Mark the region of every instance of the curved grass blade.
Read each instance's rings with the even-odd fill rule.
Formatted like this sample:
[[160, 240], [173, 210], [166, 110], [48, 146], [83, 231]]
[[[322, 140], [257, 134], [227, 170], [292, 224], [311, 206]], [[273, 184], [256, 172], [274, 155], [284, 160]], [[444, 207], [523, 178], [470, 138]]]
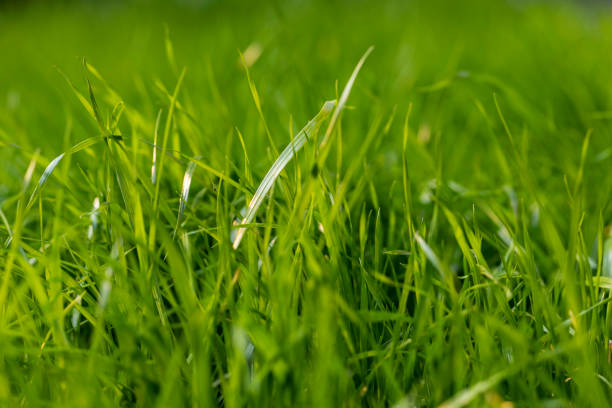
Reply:
[[[85, 97], [74, 85], [70, 80], [67, 75], [63, 73], [60, 69], [56, 67], [56, 70], [62, 75], [73, 91], [81, 103], [85, 108], [92, 118], [94, 118], [101, 132], [106, 135], [108, 131], [105, 127], [99, 112], [98, 106], [94, 96], [92, 87], [90, 82], [88, 78], [86, 78], [88, 87], [89, 101]], [[83, 59], [83, 66], [87, 72], [88, 65], [85, 59]]]
[[4, 224], [7, 232], [8, 236], [4, 243], [5, 248], [8, 248], [13, 238], [13, 232], [8, 221], [5, 214], [4, 213], [0, 207], [0, 218]]
[[62, 153], [50, 162], [44, 171], [28, 202], [26, 208], [30, 208], [31, 205], [37, 194], [45, 185], [49, 177], [65, 155], [65, 153]]
[[358, 62], [345, 86], [337, 104], [336, 108], [333, 113], [324, 137], [320, 145], [320, 149], [326, 146], [329, 142], [331, 135], [332, 131], [334, 127], [338, 117], [344, 108], [349, 96], [357, 76], [366, 59], [373, 50], [375, 46], [370, 46]]
[[[295, 153], [301, 149], [306, 142], [318, 128], [327, 117], [337, 102], [333, 100], [331, 101], [326, 101], [317, 115], [307, 123], [305, 127], [298, 133], [294, 139], [283, 151], [271, 167], [262, 181], [248, 206], [247, 213], [241, 224], [248, 224], [252, 222], [258, 209], [280, 173], [293, 157]], [[246, 230], [245, 228], [240, 228], [237, 233], [232, 248], [237, 249]]]
[[38, 195], [47, 183], [48, 179], [66, 154], [73, 154], [79, 151], [87, 148], [105, 139], [103, 136], [97, 136], [88, 138], [80, 142], [67, 151], [61, 154], [51, 161], [44, 171], [33, 191], [26, 206], [26, 211], [30, 209]]
[[55, 67], [58, 72], [66, 81], [74, 93], [79, 101], [88, 112], [92, 118], [95, 118], [95, 114], [93, 109], [90, 103], [74, 85], [67, 75], [62, 72], [59, 68]]
[[118, 123], [121, 117], [125, 107], [123, 101], [118, 101], [120, 102], [116, 103], [112, 111], [109, 123], [108, 128], [113, 134], [117, 133], [117, 129]]
[[[93, 89], [88, 77], [86, 77], [88, 87], [88, 91], [90, 100], [90, 104], [96, 121], [101, 131], [105, 136], [108, 132], [108, 130], [105, 126], [99, 111], [99, 108], [94, 95]], [[84, 57], [83, 59], [83, 67], [87, 73], [87, 63]]]
[[29, 188], [39, 156], [39, 150], [37, 149], [34, 154], [27, 168], [26, 172], [24, 176], [22, 191], [25, 192]]

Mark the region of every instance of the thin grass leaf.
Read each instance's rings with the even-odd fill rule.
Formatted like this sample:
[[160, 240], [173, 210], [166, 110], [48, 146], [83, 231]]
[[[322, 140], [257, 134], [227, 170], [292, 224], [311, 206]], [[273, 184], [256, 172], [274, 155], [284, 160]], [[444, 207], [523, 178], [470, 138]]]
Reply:
[[115, 133], [117, 126], [125, 107], [125, 106], [122, 100], [116, 104], [115, 105], [111, 114], [111, 115], [108, 128], [111, 132]]
[[88, 233], [87, 235], [89, 240], [92, 240], [96, 232], [98, 225], [98, 214], [100, 206], [100, 201], [99, 197], [95, 197], [93, 204], [92, 210], [90, 214], [90, 219], [91, 223], [88, 228]]
[[50, 162], [48, 166], [47, 166], [39, 180], [39, 181], [30, 197], [30, 198], [26, 206], [26, 210], [30, 208], [37, 195], [44, 187], [49, 177], [63, 158], [65, 155], [65, 153], [62, 153]]
[[5, 247], [8, 248], [13, 238], [13, 232], [4, 212], [3, 212], [1, 208], [0, 209], [0, 218], [5, 226], [8, 236], [4, 244]]
[[383, 253], [383, 254], [393, 256], [410, 256], [410, 251], [399, 249], [395, 249], [397, 250], [385, 250]]
[[244, 163], [245, 179], [247, 183], [251, 184], [252, 182], [252, 177], [250, 169], [250, 160], [249, 160], [244, 139], [239, 129], [236, 127], [235, 129], [242, 147], [244, 154]]
[[[254, 218], [265, 197], [284, 168], [294, 156], [312, 136], [321, 124], [327, 117], [337, 102], [333, 100], [331, 101], [326, 101], [318, 114], [306, 124], [306, 125], [286, 147], [269, 170], [256, 191], [248, 207], [247, 213], [241, 224], [249, 224]], [[244, 227], [238, 230], [232, 248], [237, 249], [246, 230]]]
[[442, 262], [438, 256], [422, 237], [415, 231], [414, 236], [416, 241], [428, 260], [429, 260], [438, 272], [441, 278], [441, 280], [447, 284], [450, 293], [455, 299], [457, 294], [453, 284], [453, 279], [452, 274], [448, 267], [444, 264]]
[[[184, 67], [177, 81], [168, 110], [163, 136], [161, 150], [162, 154], [160, 157], [158, 173], [154, 185], [154, 189], [152, 205], [153, 216], [157, 218], [159, 211], [160, 187], [160, 182], [163, 176], [164, 164], [165, 163], [164, 158], [167, 151], [167, 146], [172, 127], [172, 123], [177, 99], [186, 70]], [[152, 222], [149, 229], [148, 245], [151, 252], [154, 249], [156, 241], [157, 229], [157, 222]], [[164, 315], [161, 308], [161, 304], [158, 298], [157, 287], [153, 287], [153, 292], [163, 323], [165, 320]], [[150, 275], [154, 269], [150, 269], [149, 271]], [[157, 145], [156, 143], [155, 149], [157, 149]]]
[[188, 199], [190, 186], [192, 179], [193, 174], [197, 166], [196, 162], [191, 161], [188, 165], [184, 175], [181, 192], [179, 208], [179, 214], [178, 212], [176, 227], [174, 232], [175, 236], [178, 230], [180, 223], [183, 218], [185, 207]]
[[81, 92], [77, 90], [73, 83], [70, 80], [67, 75], [63, 73], [60, 69], [56, 67], [56, 69], [60, 75], [64, 78], [71, 88], [72, 90], [75, 94], [77, 98], [90, 115], [91, 117], [95, 118], [95, 114], [89, 101], [83, 96]]
[[[89, 78], [86, 78], [88, 89], [91, 107], [95, 118], [98, 125], [102, 133], [103, 134], [107, 134], [108, 130], [105, 126], [99, 111], [99, 108], [94, 95], [93, 89], [89, 80]], [[87, 63], [85, 59], [83, 59], [83, 65], [86, 72], [87, 72]]]
[[[167, 150], [167, 146], [172, 126], [172, 122], [179, 91], [186, 71], [184, 67], [176, 83], [176, 85], [168, 111], [163, 136], [161, 149], [164, 154]], [[153, 204], [154, 210], [157, 213], [159, 203], [160, 185], [160, 180], [156, 179]], [[164, 168], [164, 157], [162, 154], [159, 164], [159, 169], [158, 174], [161, 178]]]
[[79, 151], [87, 148], [105, 139], [99, 136], [97, 137], [91, 137], [84, 140], [80, 142], [67, 151], [61, 154], [52, 160], [46, 168], [34, 189], [30, 197], [26, 206], [26, 211], [30, 209], [34, 201], [40, 193], [46, 184], [49, 178], [57, 166], [59, 164], [66, 154], [73, 154]]
[[34, 154], [29, 164], [25, 174], [24, 176], [23, 185], [22, 191], [26, 191], [29, 187], [31, 182], [38, 158], [39, 154], [39, 150], [37, 150]]
[[329, 142], [333, 129], [338, 118], [345, 106], [355, 81], [358, 74], [365, 61], [374, 48], [371, 45], [358, 62], [344, 88], [338, 102], [336, 108], [333, 113], [324, 137], [320, 145], [320, 149], [326, 146]]
[[97, 123], [100, 129], [103, 134], [107, 133], [107, 131], [105, 127], [99, 112], [99, 110], [93, 91], [90, 81], [87, 78], [88, 89], [91, 102], [92, 110]]
[[246, 73], [249, 86], [251, 93], [259, 115], [265, 129], [267, 137], [271, 147], [274, 154], [278, 154], [278, 150], [275, 143], [270, 131], [262, 109], [260, 97], [256, 87], [250, 75], [249, 66], [246, 61], [242, 53], [239, 52], [241, 62]]
[[154, 136], [153, 148], [152, 157], [151, 180], [153, 185], [157, 184], [156, 183], [157, 169], [157, 148], [158, 134], [160, 122], [162, 112], [161, 108], [158, 113], [155, 125]]
[[166, 55], [167, 59], [172, 70], [175, 75], [178, 73], [178, 66], [176, 62], [173, 46], [170, 36], [169, 28], [167, 24], [164, 24], [164, 39]]
[[110, 86], [97, 70], [97, 69], [90, 64], [91, 63], [86, 63], [85, 66], [86, 70], [94, 76], [99, 82], [103, 84], [110, 97], [111, 101], [119, 101], [122, 99]]

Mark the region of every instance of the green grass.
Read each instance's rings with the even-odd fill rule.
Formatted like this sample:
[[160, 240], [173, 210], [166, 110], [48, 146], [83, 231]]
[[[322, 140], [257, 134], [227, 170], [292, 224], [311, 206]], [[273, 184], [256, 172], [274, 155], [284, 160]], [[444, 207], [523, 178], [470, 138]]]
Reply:
[[[611, 329], [612, 325], [612, 175], [612, 12], [601, 4], [575, 5], [563, 3], [470, 0], [465, 2], [207, 2], [201, 7], [157, 3], [83, 2], [0, 6], [0, 407], [316, 406], [477, 407], [603, 407], [612, 405]], [[355, 78], [352, 74], [370, 46], [374, 47]]]

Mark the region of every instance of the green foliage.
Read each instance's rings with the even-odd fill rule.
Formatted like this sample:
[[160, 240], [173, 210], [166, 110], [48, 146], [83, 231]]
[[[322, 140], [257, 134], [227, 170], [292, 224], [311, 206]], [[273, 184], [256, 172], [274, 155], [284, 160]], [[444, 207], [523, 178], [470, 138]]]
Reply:
[[0, 406], [48, 407], [287, 406], [505, 407], [603, 407], [612, 405], [611, 363], [612, 291], [611, 120], [612, 13], [603, 6], [511, 1], [435, 1], [417, 2], [216, 2], [144, 5], [138, 2], [11, 5], [0, 9], [0, 347]]

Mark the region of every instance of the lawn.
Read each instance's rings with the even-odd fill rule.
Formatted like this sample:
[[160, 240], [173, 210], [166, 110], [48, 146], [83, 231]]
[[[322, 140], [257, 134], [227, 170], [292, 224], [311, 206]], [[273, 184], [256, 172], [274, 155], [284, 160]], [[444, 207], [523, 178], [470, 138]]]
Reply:
[[612, 404], [612, 17], [612, 9], [604, 3], [502, 0], [430, 1], [104, 1], [0, 2], [0, 407], [296, 407], [606, 407]]

